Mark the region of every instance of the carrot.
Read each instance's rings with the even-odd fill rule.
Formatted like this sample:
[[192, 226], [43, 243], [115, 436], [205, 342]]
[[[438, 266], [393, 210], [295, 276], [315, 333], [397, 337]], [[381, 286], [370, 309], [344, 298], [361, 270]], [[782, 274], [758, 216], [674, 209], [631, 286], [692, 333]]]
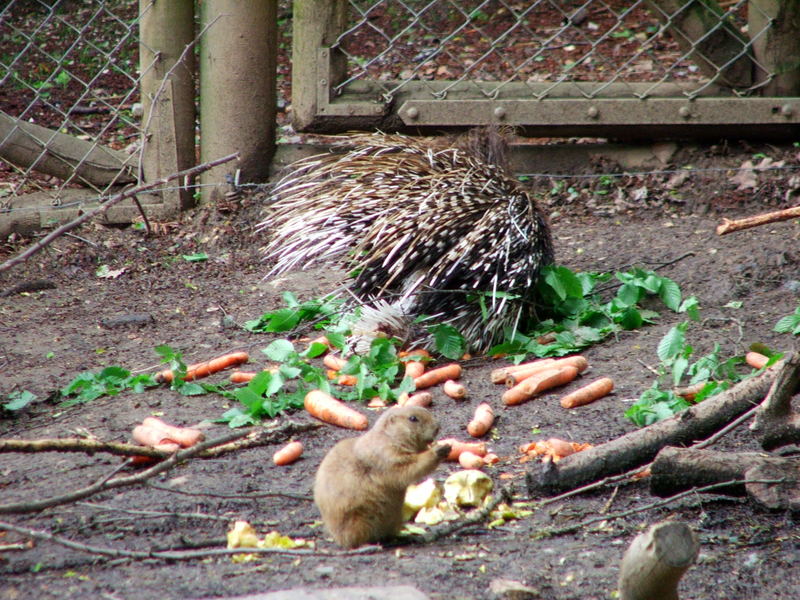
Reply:
[[147, 417], [142, 421], [142, 426], [154, 429], [162, 433], [166, 438], [177, 443], [182, 447], [190, 447], [203, 440], [205, 436], [202, 431], [192, 428], [172, 426], [157, 418], [153, 417]]
[[492, 465], [497, 463], [500, 461], [500, 457], [496, 454], [492, 453], [487, 453], [483, 458], [484, 463], [488, 465]]
[[420, 377], [425, 371], [425, 364], [420, 361], [416, 361], [410, 360], [405, 363], [405, 368], [404, 372], [405, 376], [409, 376], [413, 379]]
[[524, 380], [548, 368], [558, 368], [569, 365], [574, 366], [580, 373], [588, 368], [588, 362], [584, 357], [577, 355], [554, 360], [550, 365], [540, 366], [531, 366], [530, 368], [518, 370], [511, 372], [506, 379], [506, 383], [508, 387], [512, 387]]
[[494, 422], [494, 413], [492, 407], [487, 402], [482, 402], [477, 406], [472, 420], [467, 426], [467, 430], [470, 435], [474, 437], [480, 437], [486, 434], [492, 426]]
[[503, 403], [509, 406], [520, 404], [540, 393], [551, 388], [568, 383], [576, 378], [578, 373], [578, 369], [570, 365], [559, 368], [551, 368], [536, 374], [524, 380], [514, 387], [506, 391], [502, 396]]
[[556, 438], [549, 438], [546, 443], [549, 446], [551, 455], [561, 458], [574, 454], [575, 450], [573, 446], [570, 442]]
[[335, 371], [339, 371], [343, 368], [347, 361], [339, 356], [331, 354], [326, 354], [323, 359], [323, 363], [327, 368]]
[[673, 393], [677, 396], [679, 396], [690, 402], [693, 402], [696, 396], [705, 386], [708, 382], [704, 381], [699, 383], [698, 383], [684, 387], [677, 388], [673, 388]]
[[327, 393], [320, 390], [312, 390], [306, 394], [304, 401], [305, 408], [310, 414], [318, 419], [331, 424], [350, 429], [361, 430], [367, 429], [368, 425], [368, 421], [366, 416], [351, 408]]
[[368, 401], [367, 408], [385, 408], [387, 405], [386, 401], [379, 396], [375, 396]]
[[358, 384], [358, 379], [356, 375], [346, 374], [338, 374], [338, 376], [336, 379], [336, 383], [346, 386], [354, 386]]
[[456, 379], [460, 377], [462, 369], [460, 365], [456, 363], [452, 363], [447, 365], [430, 370], [414, 380], [417, 389], [424, 389], [444, 382], [450, 379]]
[[612, 378], [604, 377], [580, 388], [564, 396], [560, 401], [562, 407], [568, 409], [586, 405], [610, 393], [614, 389], [614, 384]]
[[424, 349], [420, 348], [406, 351], [401, 351], [397, 353], [398, 358], [411, 358], [416, 361], [428, 361], [432, 358], [429, 352]]
[[229, 378], [232, 383], [246, 383], [252, 380], [258, 373], [254, 372], [235, 371], [231, 373]]
[[459, 400], [464, 400], [467, 396], [467, 391], [466, 387], [462, 384], [455, 381], [451, 379], [449, 379], [443, 383], [443, 390], [445, 394], [454, 399]]
[[508, 376], [514, 372], [529, 369], [535, 365], [540, 365], [544, 367], [552, 366], [556, 359], [548, 358], [517, 364], [519, 365], [510, 365], [492, 370], [490, 376], [492, 383], [505, 383]]
[[302, 454], [303, 450], [303, 444], [299, 441], [291, 441], [282, 448], [275, 452], [273, 456], [273, 461], [276, 466], [286, 466], [298, 460]]
[[431, 393], [427, 391], [423, 391], [409, 396], [406, 393], [405, 397], [398, 399], [398, 404], [402, 406], [419, 406], [426, 407], [431, 405], [433, 397]]
[[465, 469], [479, 469], [484, 466], [484, 461], [483, 457], [475, 454], [469, 451], [463, 451], [459, 456], [458, 461], [461, 466]]
[[[232, 383], [247, 383], [257, 376], [260, 372], [234, 371], [230, 374], [229, 378]], [[271, 373], [277, 373], [279, 369], [277, 366], [272, 366], [264, 369], [261, 371], [268, 371]]]
[[329, 351], [331, 345], [329, 340], [325, 335], [309, 340], [309, 346], [316, 344], [321, 344], [327, 347]]
[[487, 454], [486, 445], [484, 442], [464, 442], [451, 438], [440, 440], [440, 443], [449, 445], [451, 447], [451, 451], [445, 459], [449, 461], [457, 461], [461, 453], [467, 451], [480, 456], [484, 456]]
[[[232, 352], [208, 361], [187, 366], [187, 371], [183, 379], [189, 381], [207, 376], [217, 372], [246, 362], [250, 359], [247, 352], [239, 351], [241, 352]], [[163, 383], [172, 383], [174, 376], [172, 370], [168, 369], [157, 373], [155, 377], [156, 381]]]
[[170, 452], [178, 451], [181, 446], [177, 441], [171, 439], [162, 431], [142, 425], [137, 425], [133, 430], [132, 434], [133, 440], [142, 445], [151, 447]]
[[769, 359], [768, 357], [755, 351], [751, 351], [746, 354], [745, 359], [746, 363], [750, 366], [756, 369], [760, 369], [765, 366]]

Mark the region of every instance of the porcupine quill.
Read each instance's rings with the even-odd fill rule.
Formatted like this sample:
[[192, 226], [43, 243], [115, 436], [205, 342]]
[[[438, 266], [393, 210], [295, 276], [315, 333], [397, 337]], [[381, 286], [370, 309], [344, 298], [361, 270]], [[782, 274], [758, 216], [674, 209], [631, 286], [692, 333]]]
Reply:
[[[532, 197], [511, 174], [507, 161], [507, 140], [495, 127], [472, 130], [449, 144], [401, 135], [374, 134], [349, 137], [346, 151], [313, 156], [296, 162], [275, 185], [268, 215], [256, 228], [271, 235], [265, 257], [275, 262], [267, 277], [327, 260], [337, 260], [350, 272], [356, 273], [347, 286], [353, 297], [364, 304], [368, 318], [361, 321], [366, 330], [382, 321], [391, 334], [406, 339], [414, 319], [424, 314], [457, 327], [473, 349], [484, 351], [503, 338], [504, 331], [530, 324], [535, 318], [531, 297], [541, 267], [553, 262], [553, 248], [548, 223]], [[483, 308], [477, 297], [483, 294]]]

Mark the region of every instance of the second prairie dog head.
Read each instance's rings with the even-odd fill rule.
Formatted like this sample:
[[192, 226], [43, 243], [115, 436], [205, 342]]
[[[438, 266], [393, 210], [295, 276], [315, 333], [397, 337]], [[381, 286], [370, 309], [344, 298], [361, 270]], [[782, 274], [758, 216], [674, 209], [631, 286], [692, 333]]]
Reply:
[[439, 424], [436, 418], [425, 408], [414, 406], [395, 406], [386, 411], [376, 422], [372, 429], [376, 433], [390, 438], [395, 446], [401, 446], [405, 451], [420, 452], [426, 449], [435, 439], [439, 432]]

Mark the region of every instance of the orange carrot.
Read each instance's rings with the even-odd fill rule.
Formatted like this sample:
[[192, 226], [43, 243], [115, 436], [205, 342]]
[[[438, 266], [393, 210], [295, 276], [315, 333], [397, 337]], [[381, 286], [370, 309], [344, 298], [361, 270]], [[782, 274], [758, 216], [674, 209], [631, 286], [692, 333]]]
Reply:
[[424, 389], [442, 383], [450, 379], [456, 379], [460, 377], [462, 369], [460, 365], [456, 363], [452, 363], [447, 365], [430, 370], [414, 380], [417, 390]]
[[282, 448], [275, 452], [273, 456], [273, 461], [275, 465], [280, 466], [288, 465], [298, 460], [302, 454], [303, 450], [303, 444], [299, 441], [291, 441]]
[[497, 463], [500, 461], [500, 457], [496, 454], [492, 453], [487, 453], [483, 458], [484, 463], [488, 465], [492, 465]]
[[313, 339], [309, 340], [309, 346], [314, 344], [316, 343], [321, 344], [325, 346], [330, 350], [331, 346], [330, 342], [327, 337], [323, 335]]
[[502, 396], [503, 403], [509, 406], [520, 404], [540, 393], [551, 388], [568, 383], [576, 378], [579, 370], [573, 366], [568, 365], [560, 368], [551, 368], [536, 374], [524, 380], [514, 387], [506, 391]]
[[470, 452], [479, 456], [484, 456], [487, 454], [486, 445], [484, 442], [464, 442], [451, 438], [440, 440], [440, 443], [449, 445], [451, 448], [450, 452], [446, 458], [449, 461], [457, 461], [462, 452]]
[[483, 457], [475, 454], [469, 451], [463, 451], [459, 456], [458, 461], [462, 468], [467, 469], [479, 469], [484, 466], [484, 461]]
[[142, 421], [142, 426], [160, 431], [166, 438], [177, 443], [184, 448], [193, 446], [204, 439], [205, 437], [202, 431], [192, 428], [172, 426], [157, 418], [153, 417], [147, 417]]
[[466, 387], [462, 384], [455, 381], [451, 379], [449, 379], [443, 383], [443, 390], [445, 394], [454, 399], [459, 400], [464, 400], [467, 396], [467, 391]]
[[410, 360], [405, 363], [404, 375], [410, 377], [414, 379], [421, 376], [425, 371], [425, 364], [420, 361], [414, 361]]
[[512, 387], [524, 380], [548, 368], [558, 368], [569, 365], [575, 367], [580, 373], [588, 368], [588, 362], [584, 357], [577, 355], [554, 360], [550, 365], [541, 366], [537, 365], [532, 366], [526, 369], [516, 370], [510, 373], [506, 379], [506, 383], [508, 387]]
[[338, 374], [336, 379], [336, 383], [347, 386], [354, 386], [358, 384], [358, 379], [356, 375], [346, 374]]
[[321, 390], [312, 390], [306, 394], [304, 401], [305, 409], [313, 416], [325, 422], [349, 429], [362, 430], [367, 429], [368, 425], [367, 417], [338, 400], [332, 396]]
[[[187, 371], [183, 379], [189, 381], [207, 376], [217, 372], [246, 362], [250, 359], [247, 352], [240, 351], [227, 354], [208, 361], [187, 366]], [[171, 383], [174, 377], [172, 370], [167, 369], [157, 373], [155, 377], [156, 381], [163, 383]]]
[[339, 356], [331, 354], [326, 354], [323, 359], [323, 363], [327, 368], [335, 371], [339, 371], [343, 368], [347, 361]]
[[508, 376], [513, 372], [526, 370], [538, 365], [545, 367], [552, 366], [556, 359], [550, 358], [546, 358], [519, 364], [517, 365], [510, 365], [492, 370], [490, 376], [492, 383], [505, 383]]
[[768, 357], [755, 351], [751, 351], [746, 354], [745, 359], [746, 363], [750, 366], [756, 369], [760, 369], [765, 366], [769, 359]]
[[681, 397], [690, 402], [693, 402], [696, 396], [705, 386], [709, 382], [702, 382], [691, 385], [684, 387], [677, 388], [673, 388], [673, 392], [676, 395]]
[[467, 430], [470, 435], [474, 437], [480, 437], [486, 434], [492, 426], [494, 422], [494, 413], [492, 407], [487, 402], [482, 402], [476, 407], [472, 421], [467, 426]]
[[170, 452], [178, 451], [181, 447], [178, 442], [168, 437], [164, 432], [154, 428], [142, 425], [137, 425], [133, 430], [132, 434], [133, 440], [142, 445], [151, 447]]
[[231, 373], [229, 378], [232, 383], [246, 383], [252, 380], [258, 373], [254, 372], [235, 371]]
[[422, 391], [407, 397], [402, 403], [398, 399], [398, 404], [409, 406], [418, 406], [427, 407], [432, 404], [433, 397], [431, 392], [426, 391]]
[[561, 407], [569, 409], [588, 404], [610, 393], [614, 389], [614, 384], [612, 378], [604, 377], [580, 388], [564, 396], [560, 401]]
[[413, 360], [425, 362], [431, 360], [431, 355], [427, 350], [419, 348], [406, 351], [401, 351], [397, 353], [398, 358], [408, 358], [412, 357]]

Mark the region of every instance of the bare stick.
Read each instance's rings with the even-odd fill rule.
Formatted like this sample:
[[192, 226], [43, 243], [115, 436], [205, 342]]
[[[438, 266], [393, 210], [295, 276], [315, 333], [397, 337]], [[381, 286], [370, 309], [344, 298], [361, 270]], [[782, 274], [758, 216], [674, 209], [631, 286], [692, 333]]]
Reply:
[[754, 227], [770, 223], [788, 220], [800, 217], [800, 205], [792, 208], [762, 214], [735, 220], [723, 218], [723, 223], [718, 226], [716, 230], [717, 235], [721, 235]]
[[203, 442], [185, 450], [180, 451], [150, 468], [135, 475], [108, 480], [104, 478], [88, 486], [63, 495], [36, 501], [29, 501], [0, 505], [0, 514], [15, 514], [36, 512], [49, 508], [83, 499], [105, 490], [137, 484], [169, 470], [181, 461], [195, 456], [207, 449], [249, 435], [251, 431], [239, 431], [214, 439]]
[[227, 556], [239, 554], [275, 554], [301, 556], [340, 556], [371, 553], [384, 550], [379, 546], [367, 546], [353, 550], [328, 552], [308, 549], [258, 548], [217, 548], [205, 550], [189, 551], [134, 551], [96, 546], [73, 541], [46, 531], [25, 528], [6, 522], [0, 521], [0, 530], [12, 531], [34, 539], [51, 542], [78, 551], [114, 558], [177, 560], [189, 560], [217, 556]]
[[85, 213], [56, 229], [29, 247], [18, 255], [0, 264], [0, 274], [19, 263], [23, 262], [62, 235], [98, 215], [105, 212], [112, 206], [123, 200], [162, 186], [172, 180], [192, 177], [207, 170], [235, 159], [239, 156], [238, 152], [218, 159], [201, 164], [174, 174], [169, 175], [154, 182], [134, 187], [114, 195], [94, 209]]

